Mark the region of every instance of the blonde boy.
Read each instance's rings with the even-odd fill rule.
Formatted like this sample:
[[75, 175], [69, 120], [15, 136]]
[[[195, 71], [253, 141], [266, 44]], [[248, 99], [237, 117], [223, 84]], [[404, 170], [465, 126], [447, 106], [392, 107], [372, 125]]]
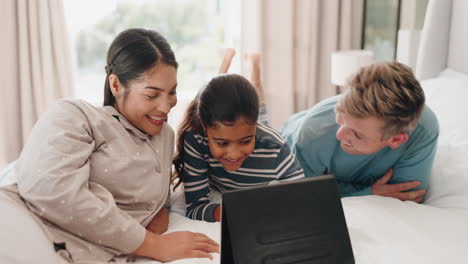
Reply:
[[409, 67], [397, 62], [382, 62], [363, 68], [347, 82], [347, 90], [344, 94], [327, 99], [307, 110], [294, 115], [283, 126], [281, 133], [296, 154], [307, 177], [329, 174], [336, 175], [341, 196], [377, 195], [393, 197], [402, 200], [421, 202], [427, 189], [436, 148], [439, 129], [437, 119], [431, 110], [424, 105], [425, 99], [423, 90]]

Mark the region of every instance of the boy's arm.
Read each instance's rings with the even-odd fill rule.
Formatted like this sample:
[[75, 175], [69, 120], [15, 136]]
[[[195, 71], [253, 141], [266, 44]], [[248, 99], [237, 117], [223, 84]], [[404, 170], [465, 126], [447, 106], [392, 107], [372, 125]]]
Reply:
[[[329, 173], [326, 165], [320, 160], [327, 159], [324, 157], [320, 157], [320, 155], [325, 155], [321, 147], [319, 146], [313, 146], [310, 142], [306, 145], [302, 146], [303, 145], [299, 140], [295, 145], [294, 151], [298, 160], [302, 166], [304, 173], [306, 177], [320, 176]], [[351, 183], [337, 180], [337, 186], [340, 196], [343, 197], [371, 195], [371, 187], [360, 184], [355, 183]]]
[[371, 194], [396, 198], [402, 200], [411, 200], [417, 202], [423, 201], [423, 196], [427, 190], [428, 186], [437, 145], [437, 135], [431, 137], [424, 137], [421, 141], [414, 143], [412, 147], [407, 150], [403, 156], [393, 167], [393, 168], [384, 175], [371, 186], [368, 187], [357, 184], [338, 182], [339, 189], [343, 197], [352, 196], [369, 195]]
[[[394, 165], [394, 175], [389, 183], [394, 185], [414, 181], [420, 182], [420, 185], [415, 188], [410, 189], [410, 191], [419, 190], [428, 190], [430, 177], [437, 146], [438, 133], [431, 137], [424, 137], [424, 139], [416, 144], [404, 154], [404, 156]], [[412, 197], [408, 200], [413, 200]]]
[[340, 195], [342, 198], [347, 197], [360, 196], [371, 195], [372, 193], [371, 187], [360, 184], [344, 182], [340, 181], [337, 180], [338, 188]]

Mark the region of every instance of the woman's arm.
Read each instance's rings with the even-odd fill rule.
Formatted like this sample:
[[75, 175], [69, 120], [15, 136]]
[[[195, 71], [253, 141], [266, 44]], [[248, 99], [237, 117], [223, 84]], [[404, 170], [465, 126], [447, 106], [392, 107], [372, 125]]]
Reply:
[[145, 239], [146, 230], [140, 223], [118, 208], [112, 194], [107, 189], [100, 185], [89, 181], [90, 169], [90, 157], [95, 148], [95, 141], [86, 116], [77, 103], [66, 101], [60, 101], [38, 121], [33, 130], [17, 164], [18, 189], [20, 194], [26, 201], [30, 210], [57, 226], [83, 239], [93, 243], [114, 249], [125, 254], [134, 251]]
[[95, 244], [115, 249], [124, 254], [132, 253], [153, 258], [160, 261], [166, 261], [190, 257], [211, 257], [208, 253], [218, 251], [218, 244], [204, 235], [188, 232], [176, 232], [165, 235], [159, 235], [145, 229], [140, 223], [116, 206], [116, 203], [111, 193], [101, 185], [89, 181], [89, 172], [90, 168], [89, 159], [95, 147], [95, 141], [87, 121], [87, 117], [77, 106], [70, 102], [61, 101], [39, 121], [33, 130], [17, 164], [18, 186], [20, 194], [26, 201], [30, 210], [64, 230]]

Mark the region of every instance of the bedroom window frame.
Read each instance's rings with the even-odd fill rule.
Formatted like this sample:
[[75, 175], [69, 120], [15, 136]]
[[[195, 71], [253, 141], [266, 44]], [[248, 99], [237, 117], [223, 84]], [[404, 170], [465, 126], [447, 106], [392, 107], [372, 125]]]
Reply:
[[[398, 31], [400, 28], [400, 20], [401, 12], [402, 0], [378, 0], [381, 1], [396, 1], [396, 10], [393, 11], [397, 13], [396, 14], [394, 23], [394, 33], [392, 36], [393, 42], [392, 40], [393, 47], [393, 51], [392, 49], [393, 56], [382, 60], [395, 60], [397, 53], [398, 35]], [[366, 30], [369, 26], [367, 22], [368, 14], [368, 6], [369, 0], [364, 0], [363, 9], [363, 20], [361, 34], [361, 49], [374, 50], [374, 55], [377, 61], [379, 60], [379, 53], [376, 51], [374, 46], [366, 46], [366, 40], [370, 36], [366, 35]], [[377, 0], [370, 0], [375, 1]]]

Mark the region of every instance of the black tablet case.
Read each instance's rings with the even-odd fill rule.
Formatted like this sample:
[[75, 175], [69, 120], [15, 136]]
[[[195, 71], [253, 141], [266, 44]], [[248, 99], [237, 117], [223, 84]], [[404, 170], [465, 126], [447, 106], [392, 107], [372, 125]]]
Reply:
[[354, 258], [340, 198], [334, 176], [329, 175], [278, 184], [233, 191], [223, 193], [222, 214], [221, 264], [313, 264], [324, 263], [343, 264], [354, 263]]

